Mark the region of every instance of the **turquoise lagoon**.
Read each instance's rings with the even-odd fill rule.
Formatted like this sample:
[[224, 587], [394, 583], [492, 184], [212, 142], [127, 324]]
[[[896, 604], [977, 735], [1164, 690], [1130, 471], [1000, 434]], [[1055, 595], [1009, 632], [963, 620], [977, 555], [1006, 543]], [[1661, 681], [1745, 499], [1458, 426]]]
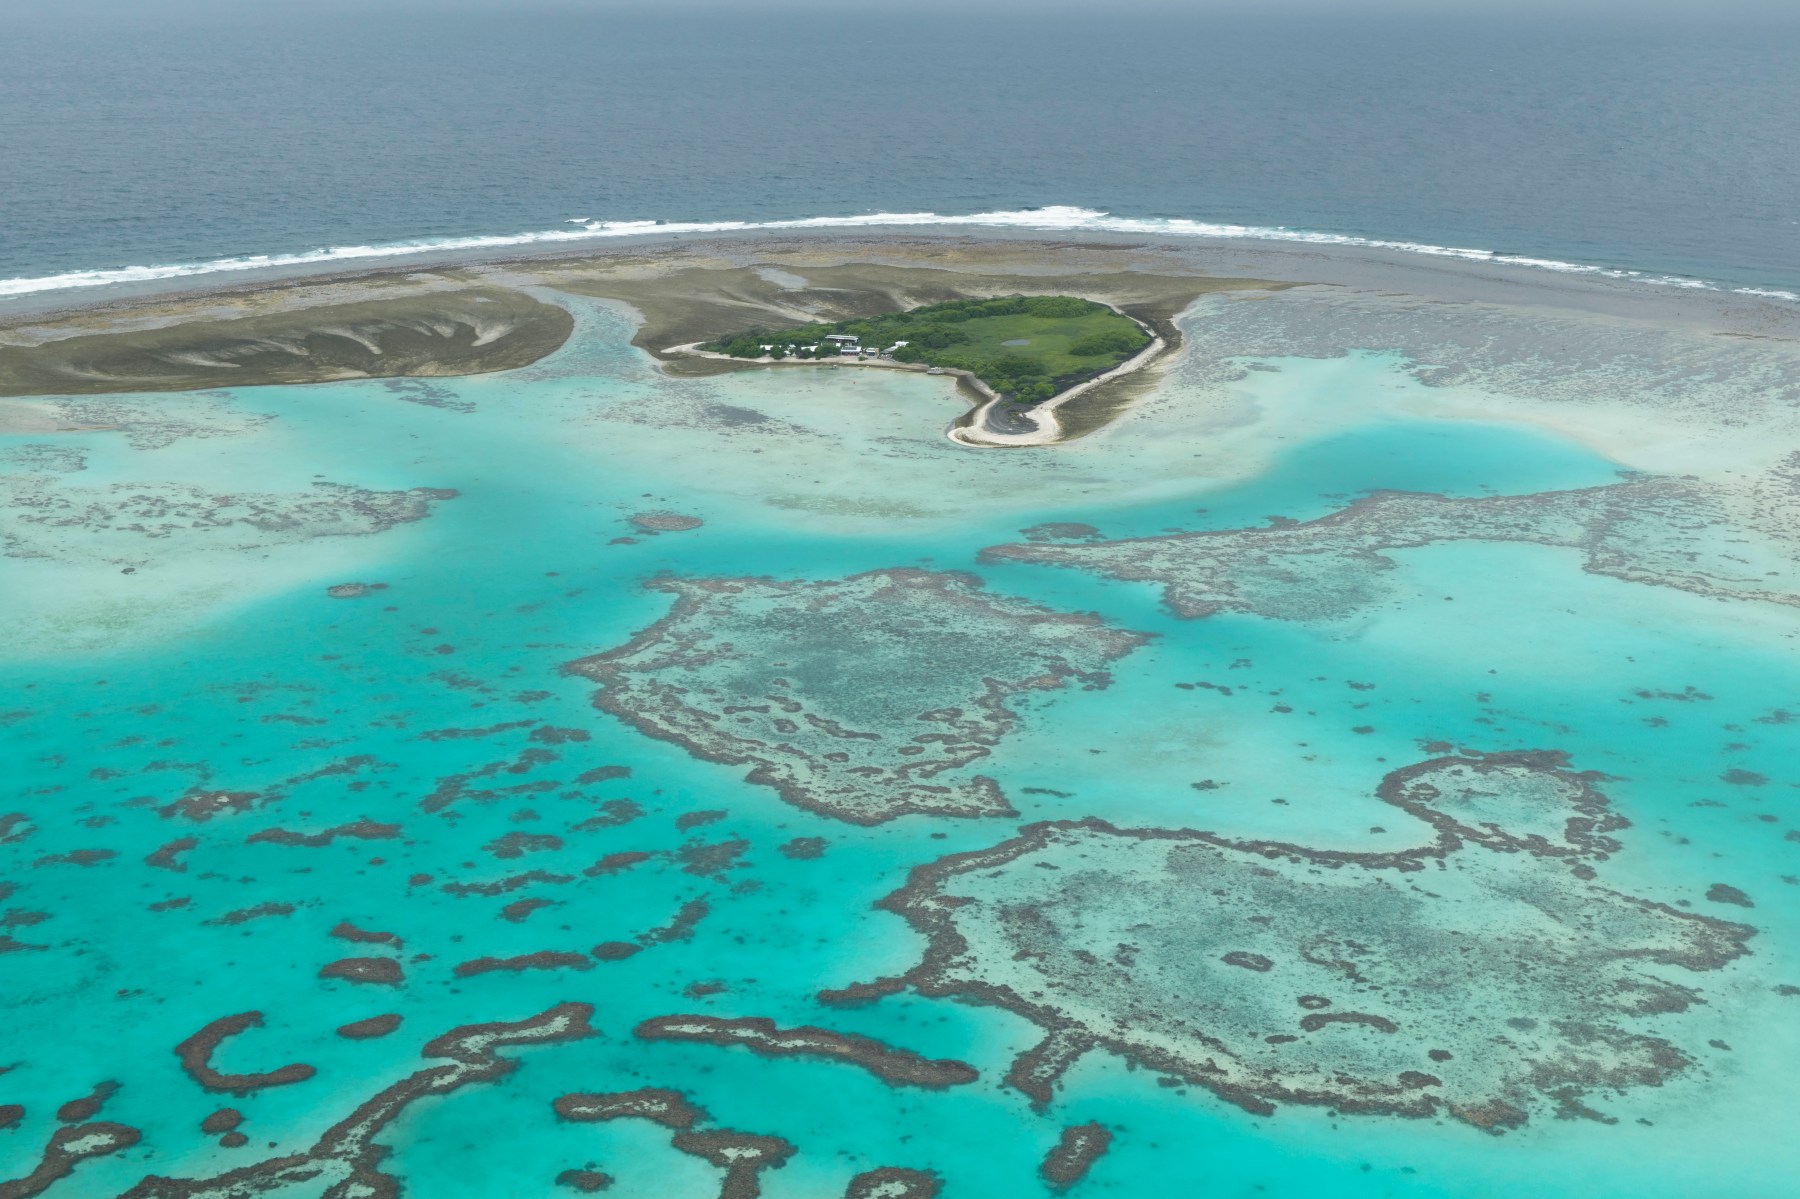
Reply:
[[[420, 1045], [455, 1025], [526, 1018], [562, 1000], [594, 1004], [595, 1038], [509, 1052], [521, 1065], [503, 1080], [415, 1103], [378, 1138], [411, 1196], [558, 1196], [560, 1172], [588, 1164], [616, 1178], [610, 1193], [674, 1198], [718, 1194], [720, 1174], [647, 1122], [559, 1123], [549, 1101], [567, 1092], [676, 1087], [726, 1127], [787, 1138], [799, 1152], [760, 1178], [766, 1196], [836, 1197], [853, 1174], [885, 1164], [937, 1171], [949, 1197], [1044, 1194], [1036, 1167], [1064, 1125], [1101, 1120], [1116, 1139], [1074, 1193], [1127, 1196], [1775, 1195], [1800, 1166], [1785, 1114], [1800, 1064], [1800, 1001], [1776, 989], [1800, 980], [1792, 727], [1770, 713], [1800, 699], [1792, 609], [1726, 602], [1584, 572], [1572, 550], [1471, 542], [1397, 551], [1387, 599], [1347, 620], [1175, 619], [1151, 586], [978, 557], [1043, 522], [1086, 522], [1109, 538], [1315, 519], [1374, 489], [1512, 495], [1614, 483], [1620, 467], [1589, 449], [1522, 426], [1418, 417], [1431, 395], [1386, 354], [1264, 360], [1232, 385], [1233, 403], [1185, 421], [1171, 404], [1066, 450], [969, 451], [940, 436], [959, 404], [936, 379], [794, 368], [682, 381], [658, 374], [612, 309], [575, 301], [581, 329], [564, 351], [520, 373], [396, 386], [377, 381], [120, 399], [121, 429], [59, 436], [84, 462], [40, 483], [51, 490], [182, 484], [211, 493], [306, 493], [317, 483], [456, 490], [421, 519], [358, 537], [251, 531], [252, 548], [221, 548], [216, 528], [98, 534], [72, 523], [0, 558], [0, 726], [9, 774], [0, 813], [22, 812], [0, 852], [0, 918], [19, 949], [0, 955], [1, 1099], [27, 1111], [0, 1139], [0, 1178], [30, 1171], [66, 1102], [116, 1080], [104, 1117], [143, 1131], [135, 1149], [81, 1164], [51, 1195], [117, 1195], [146, 1174], [198, 1178], [306, 1147], [362, 1100], [421, 1067]], [[1617, 1123], [1543, 1118], [1498, 1137], [1454, 1121], [1352, 1116], [1290, 1103], [1260, 1117], [1099, 1052], [1082, 1059], [1042, 1114], [999, 1079], [1039, 1032], [1010, 1012], [902, 994], [853, 1010], [822, 1007], [815, 992], [909, 969], [924, 943], [899, 917], [871, 906], [924, 861], [1005, 841], [1023, 822], [1091, 816], [1353, 851], [1399, 849], [1407, 833], [1373, 789], [1433, 740], [1490, 751], [1554, 749], [1609, 777], [1602, 789], [1630, 822], [1606, 881], [1633, 895], [1755, 925], [1751, 956], [1691, 981], [1706, 999], [1680, 1019], [1697, 1068], [1598, 1103]], [[655, 575], [829, 579], [886, 566], [972, 571], [990, 590], [1152, 635], [1100, 691], [1049, 691], [1016, 701], [1023, 722], [979, 768], [1000, 781], [1019, 816], [852, 825], [787, 806], [773, 791], [605, 716], [565, 663], [622, 644], [668, 611]], [[978, 1067], [982, 1081], [940, 1092], [892, 1087], [843, 1064], [633, 1038], [638, 1021], [680, 1011], [822, 1025]], [[214, 1065], [244, 1072], [308, 1062], [314, 1078], [237, 1097], [201, 1093], [172, 1050], [209, 1020], [255, 1009], [266, 1023], [224, 1043]], [[455, 975], [455, 963], [631, 940], [699, 897], [710, 909], [691, 934], [591, 968]], [[320, 980], [325, 962], [372, 953], [404, 962], [403, 988]], [[306, 846], [247, 838], [269, 828], [311, 833], [363, 819], [400, 825], [397, 836]], [[202, 820], [160, 811], [185, 795], [223, 790], [266, 796]], [[220, 1148], [198, 1123], [227, 1104], [243, 1112], [246, 1147]], [[405, 1018], [391, 1036], [349, 1041], [335, 1027], [387, 1011]], [[398, 935], [402, 951], [332, 937], [341, 921]], [[587, 878], [582, 867], [622, 850], [653, 855], [632, 870]], [[629, 518], [674, 511], [704, 524], [647, 536]], [[572, 827], [627, 798], [643, 812], [628, 822]], [[473, 890], [536, 869], [574, 882]], [[1750, 895], [1749, 911], [1702, 899], [1720, 881]], [[457, 775], [478, 779], [437, 811], [420, 806]], [[793, 859], [778, 848], [797, 836], [825, 839], [822, 856]], [[681, 848], [735, 841], [716, 870]], [[511, 858], [494, 855], [511, 833], [550, 837]], [[133, 435], [145, 412], [180, 426], [169, 436]], [[177, 871], [144, 858], [186, 836]], [[4, 460], [15, 477], [44, 471], [33, 451]], [[386, 585], [354, 599], [326, 595], [347, 582]], [[0, 437], [0, 454], [50, 442]]]

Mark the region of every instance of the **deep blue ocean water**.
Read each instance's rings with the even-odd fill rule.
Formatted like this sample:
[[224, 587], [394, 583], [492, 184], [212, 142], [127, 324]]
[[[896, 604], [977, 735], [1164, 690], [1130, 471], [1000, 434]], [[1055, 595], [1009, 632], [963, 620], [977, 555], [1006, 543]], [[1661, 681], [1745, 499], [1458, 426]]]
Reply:
[[217, 5], [194, 11], [65, 9], [12, 12], [0, 44], [0, 279], [394, 242], [568, 229], [567, 220], [766, 220], [897, 212], [959, 214], [1067, 205], [1127, 216], [1281, 227], [1481, 249], [1783, 289], [1800, 286], [1800, 20], [1420, 16], [1254, 16], [1172, 12], [674, 13], [558, 12]]

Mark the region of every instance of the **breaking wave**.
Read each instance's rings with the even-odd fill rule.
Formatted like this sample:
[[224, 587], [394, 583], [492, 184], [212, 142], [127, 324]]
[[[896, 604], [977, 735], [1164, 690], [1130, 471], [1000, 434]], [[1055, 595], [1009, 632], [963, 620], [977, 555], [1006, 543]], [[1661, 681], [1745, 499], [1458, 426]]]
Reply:
[[1800, 293], [1781, 289], [1732, 286], [1693, 278], [1468, 248], [1275, 227], [1249, 226], [1173, 218], [1130, 218], [1085, 208], [1061, 206], [959, 215], [928, 213], [883, 213], [760, 221], [735, 220], [682, 222], [577, 220], [571, 229], [324, 248], [296, 253], [241, 256], [184, 264], [133, 266], [0, 280], [0, 297], [224, 273], [473, 250], [496, 250], [553, 243], [572, 243], [618, 237], [769, 230], [938, 226], [982, 227], [1057, 232], [1098, 232], [1200, 239], [1240, 239], [1377, 249], [1686, 288], [1743, 294], [1800, 302]]

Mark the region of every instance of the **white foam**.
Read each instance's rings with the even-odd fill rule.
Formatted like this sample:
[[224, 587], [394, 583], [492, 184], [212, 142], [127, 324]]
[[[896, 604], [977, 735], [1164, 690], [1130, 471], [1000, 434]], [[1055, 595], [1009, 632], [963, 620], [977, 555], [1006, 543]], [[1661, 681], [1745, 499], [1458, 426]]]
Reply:
[[904, 226], [965, 226], [1060, 232], [1095, 232], [1204, 239], [1241, 239], [1367, 248], [1625, 280], [1664, 286], [1710, 290], [1800, 302], [1800, 293], [1774, 288], [1737, 287], [1693, 278], [1469, 248], [1277, 227], [1234, 225], [1178, 218], [1131, 218], [1079, 207], [1052, 207], [955, 215], [931, 213], [882, 213], [760, 221], [731, 220], [686, 222], [570, 220], [579, 228], [325, 248], [297, 253], [234, 257], [187, 264], [145, 265], [0, 280], [0, 296], [154, 281], [203, 275], [471, 250], [487, 250], [632, 236], [797, 229], [864, 228]]

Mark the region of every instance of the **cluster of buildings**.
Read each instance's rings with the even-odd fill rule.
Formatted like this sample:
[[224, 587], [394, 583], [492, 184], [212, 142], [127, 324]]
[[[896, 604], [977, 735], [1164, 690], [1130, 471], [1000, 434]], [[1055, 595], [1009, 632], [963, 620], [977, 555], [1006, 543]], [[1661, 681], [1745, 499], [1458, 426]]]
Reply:
[[[822, 353], [868, 357], [891, 357], [895, 351], [909, 344], [906, 340], [899, 340], [883, 350], [873, 346], [865, 347], [861, 345], [859, 336], [847, 334], [831, 334], [824, 337], [821, 343], [791, 348], [816, 357]], [[775, 347], [769, 343], [759, 347], [766, 353], [772, 353]]]

